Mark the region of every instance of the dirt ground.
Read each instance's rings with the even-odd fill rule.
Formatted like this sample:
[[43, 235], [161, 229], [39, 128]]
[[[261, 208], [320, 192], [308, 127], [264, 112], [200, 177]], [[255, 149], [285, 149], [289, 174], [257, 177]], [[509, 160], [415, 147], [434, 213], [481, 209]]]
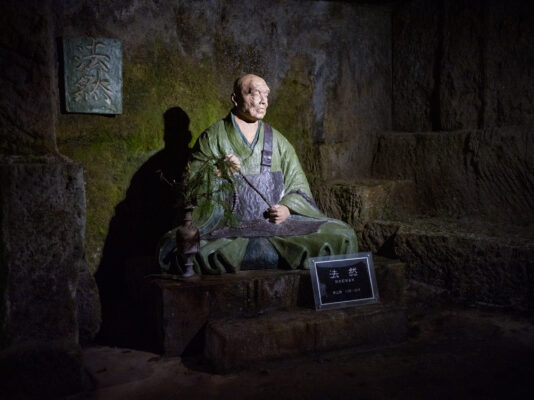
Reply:
[[352, 350], [311, 356], [299, 359], [275, 361], [252, 365], [248, 369], [225, 374], [214, 374], [198, 357], [172, 358], [134, 350], [104, 347], [92, 347], [84, 350], [84, 360], [93, 384], [93, 390], [69, 398], [70, 400], [93, 399], [332, 399], [407, 399], [534, 399], [534, 323], [530, 320], [493, 311], [449, 309], [412, 319], [410, 336], [406, 342], [392, 347], [359, 351]]

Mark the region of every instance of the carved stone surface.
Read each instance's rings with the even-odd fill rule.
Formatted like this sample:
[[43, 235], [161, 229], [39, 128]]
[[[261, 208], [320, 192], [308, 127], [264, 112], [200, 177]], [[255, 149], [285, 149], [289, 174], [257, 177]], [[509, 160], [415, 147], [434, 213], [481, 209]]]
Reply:
[[79, 37], [68, 37], [63, 39], [65, 98], [65, 107], [67, 112], [111, 114], [122, 114], [122, 49], [120, 40], [105, 38]]
[[[12, 157], [1, 160], [0, 169], [1, 273], [2, 344], [1, 365], [11, 364], [7, 380], [1, 383], [22, 391], [50, 393], [66, 393], [81, 385], [82, 370], [78, 342], [78, 326], [76, 317], [78, 272], [77, 265], [83, 258], [83, 236], [85, 221], [85, 202], [82, 170], [80, 165], [52, 156], [34, 158], [22, 158]], [[52, 372], [55, 377], [63, 376], [64, 382], [54, 381], [51, 377]], [[39, 382], [36, 386], [27, 385], [28, 380]]]

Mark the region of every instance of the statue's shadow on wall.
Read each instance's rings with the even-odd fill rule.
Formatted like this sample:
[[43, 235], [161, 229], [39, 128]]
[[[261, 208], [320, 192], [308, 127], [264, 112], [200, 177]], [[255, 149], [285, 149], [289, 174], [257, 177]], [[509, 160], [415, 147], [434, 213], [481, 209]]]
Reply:
[[145, 162], [133, 176], [124, 200], [115, 207], [115, 214], [111, 220], [103, 251], [102, 259], [95, 277], [99, 288], [102, 310], [102, 326], [96, 341], [105, 344], [127, 347], [152, 349], [146, 344], [152, 342], [153, 330], [143, 319], [147, 305], [145, 275], [158, 272], [156, 252], [158, 241], [163, 234], [174, 227], [181, 221], [183, 206], [180, 194], [183, 188], [183, 178], [190, 152], [188, 145], [192, 137], [189, 128], [190, 118], [180, 107], [173, 107], [164, 112], [164, 137], [165, 147]]

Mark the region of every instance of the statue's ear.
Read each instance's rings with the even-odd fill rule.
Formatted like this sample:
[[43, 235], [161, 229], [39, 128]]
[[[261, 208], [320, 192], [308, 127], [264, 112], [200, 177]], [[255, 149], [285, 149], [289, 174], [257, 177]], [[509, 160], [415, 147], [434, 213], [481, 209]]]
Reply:
[[237, 107], [238, 103], [237, 101], [237, 97], [235, 93], [232, 93], [231, 98], [232, 104], [233, 102], [234, 107]]

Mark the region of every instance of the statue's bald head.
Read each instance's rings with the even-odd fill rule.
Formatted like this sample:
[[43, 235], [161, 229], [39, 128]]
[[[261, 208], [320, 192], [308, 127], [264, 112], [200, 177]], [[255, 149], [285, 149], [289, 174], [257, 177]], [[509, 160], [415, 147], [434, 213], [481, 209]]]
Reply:
[[234, 114], [243, 119], [250, 122], [254, 122], [264, 117], [268, 106], [268, 97], [270, 90], [264, 79], [254, 74], [247, 74], [235, 80], [232, 96], [232, 101], [234, 105]]
[[247, 74], [242, 76], [235, 80], [233, 90], [233, 94], [237, 95], [241, 95], [245, 90], [246, 92], [250, 91], [252, 86], [258, 85], [262, 85], [268, 87], [264, 79], [257, 75], [251, 74]]

